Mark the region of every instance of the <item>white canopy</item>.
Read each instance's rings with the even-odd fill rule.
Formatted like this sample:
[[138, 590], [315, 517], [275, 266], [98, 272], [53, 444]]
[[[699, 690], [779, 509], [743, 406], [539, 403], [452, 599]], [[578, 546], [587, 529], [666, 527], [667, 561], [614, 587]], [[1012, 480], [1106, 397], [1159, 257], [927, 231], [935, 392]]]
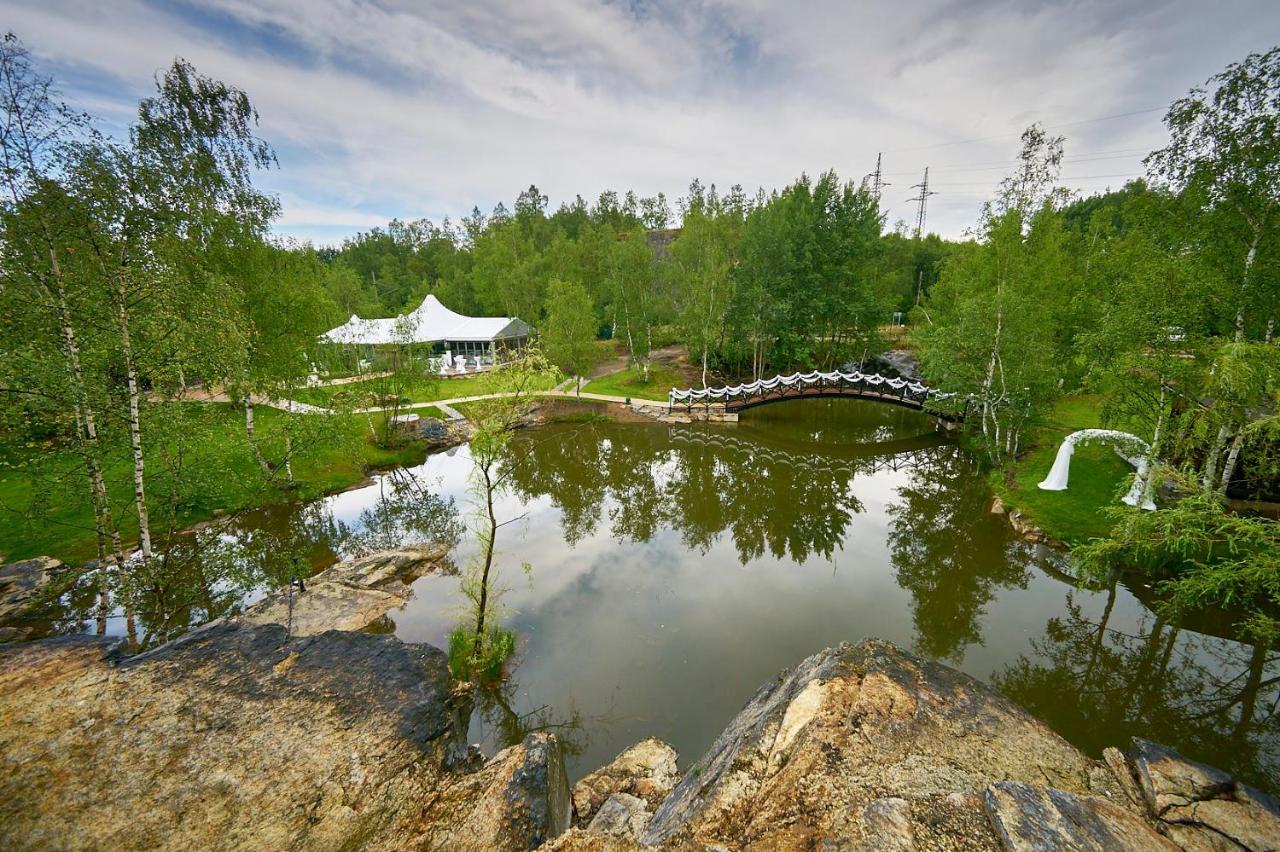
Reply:
[[322, 342], [371, 345], [405, 342], [423, 343], [453, 341], [482, 342], [526, 336], [532, 331], [528, 324], [516, 318], [504, 317], [467, 317], [448, 309], [433, 295], [428, 295], [416, 310], [393, 318], [363, 319], [354, 314], [347, 322], [321, 335]]

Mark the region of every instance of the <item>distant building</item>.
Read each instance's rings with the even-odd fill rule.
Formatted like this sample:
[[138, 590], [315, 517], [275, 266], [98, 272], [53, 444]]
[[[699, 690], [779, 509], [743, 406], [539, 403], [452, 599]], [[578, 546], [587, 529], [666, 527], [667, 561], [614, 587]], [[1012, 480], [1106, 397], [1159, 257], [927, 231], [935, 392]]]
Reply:
[[373, 360], [379, 347], [410, 344], [430, 345], [433, 354], [448, 352], [455, 358], [466, 357], [475, 363], [492, 364], [500, 360], [500, 352], [523, 349], [533, 331], [532, 327], [521, 319], [510, 317], [468, 317], [448, 309], [433, 295], [428, 295], [416, 310], [395, 317], [364, 319], [353, 314], [348, 321], [320, 336], [320, 341], [358, 349], [366, 359]]

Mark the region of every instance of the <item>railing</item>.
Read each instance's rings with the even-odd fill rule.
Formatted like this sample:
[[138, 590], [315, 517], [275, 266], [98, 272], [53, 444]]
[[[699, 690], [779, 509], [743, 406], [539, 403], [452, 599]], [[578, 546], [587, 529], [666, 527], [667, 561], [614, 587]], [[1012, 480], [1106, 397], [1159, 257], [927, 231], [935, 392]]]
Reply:
[[[906, 403], [923, 409], [927, 403], [939, 402], [954, 398], [955, 394], [938, 391], [918, 382], [874, 374], [866, 374], [856, 370], [849, 372], [844, 371], [799, 373], [735, 385], [701, 389], [672, 389], [669, 393], [668, 408], [683, 404], [691, 409], [695, 403], [705, 404], [722, 403], [727, 407], [746, 407], [754, 403], [807, 395], [830, 394], [868, 395]], [[950, 413], [951, 417], [961, 419], [963, 414]], [[819, 394], [809, 393], [815, 389]]]

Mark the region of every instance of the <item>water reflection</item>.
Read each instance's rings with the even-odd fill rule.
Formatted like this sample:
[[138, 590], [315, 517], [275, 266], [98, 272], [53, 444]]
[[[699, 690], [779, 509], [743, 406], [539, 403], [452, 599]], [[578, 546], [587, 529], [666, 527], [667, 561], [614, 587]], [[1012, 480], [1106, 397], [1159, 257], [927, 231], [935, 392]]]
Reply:
[[[509, 582], [506, 623], [519, 634], [519, 668], [499, 692], [476, 694], [462, 728], [493, 751], [534, 730], [553, 730], [568, 740], [570, 774], [594, 769], [640, 738], [658, 736], [672, 743], [688, 762], [697, 759], [762, 682], [821, 647], [876, 636], [950, 663], [1001, 688], [1090, 754], [1138, 733], [1258, 781], [1277, 771], [1279, 679], [1275, 657], [1233, 641], [1229, 622], [1198, 617], [1174, 628], [1123, 585], [1100, 593], [1076, 590], [1062, 573], [1012, 536], [1005, 519], [992, 515], [985, 473], [918, 412], [845, 400], [812, 400], [751, 410], [738, 425], [560, 424], [520, 433], [504, 463], [513, 483], [497, 512], [526, 519], [504, 530], [498, 564]], [[173, 542], [138, 611], [149, 642], [158, 642], [210, 617], [232, 613], [296, 575], [347, 557], [415, 541], [459, 541], [454, 560], [463, 563], [475, 545], [458, 520], [469, 511], [470, 458], [463, 447], [357, 489], [303, 506], [279, 506], [228, 520]], [[443, 647], [463, 603], [456, 576], [427, 576], [414, 583], [414, 599], [368, 629]], [[85, 586], [68, 596], [65, 608], [50, 614], [51, 632], [93, 630], [94, 590]], [[517, 565], [532, 562], [532, 579], [523, 579]]]
[[1107, 745], [1124, 746], [1131, 735], [1177, 745], [1188, 757], [1219, 765], [1227, 755], [1233, 770], [1252, 783], [1273, 790], [1280, 771], [1280, 718], [1277, 714], [1277, 685], [1280, 681], [1280, 655], [1264, 648], [1184, 630], [1158, 616], [1143, 617], [1132, 633], [1109, 625], [1120, 589], [1112, 586], [1100, 618], [1087, 618], [1075, 592], [1068, 593], [1065, 614], [1048, 619], [1043, 635], [1030, 643], [1038, 660], [1023, 656], [993, 677], [999, 689], [1056, 729], [1073, 731], [1076, 744], [1096, 755]]
[[744, 565], [765, 555], [802, 562], [814, 554], [828, 560], [841, 548], [851, 519], [864, 508], [852, 485], [855, 478], [887, 471], [929, 471], [942, 460], [969, 467], [957, 448], [932, 433], [902, 440], [856, 445], [858, 451], [841, 453], [800, 446], [773, 446], [714, 427], [682, 425], [661, 429], [635, 429], [619, 441], [612, 425], [552, 427], [514, 445], [512, 486], [523, 502], [545, 497], [560, 511], [565, 543], [572, 545], [595, 534], [605, 516], [613, 539], [645, 543], [661, 529], [676, 529], [687, 548], [704, 554], [727, 531]]
[[987, 605], [999, 587], [1025, 588], [1030, 578], [1028, 551], [1014, 543], [1005, 519], [982, 510], [991, 500], [985, 480], [974, 475], [972, 461], [957, 447], [951, 446], [933, 454], [930, 464], [913, 467], [908, 483], [898, 490], [899, 501], [888, 508], [890, 555], [898, 584], [911, 593], [916, 652], [923, 655], [957, 662], [967, 646], [982, 642], [981, 624]]

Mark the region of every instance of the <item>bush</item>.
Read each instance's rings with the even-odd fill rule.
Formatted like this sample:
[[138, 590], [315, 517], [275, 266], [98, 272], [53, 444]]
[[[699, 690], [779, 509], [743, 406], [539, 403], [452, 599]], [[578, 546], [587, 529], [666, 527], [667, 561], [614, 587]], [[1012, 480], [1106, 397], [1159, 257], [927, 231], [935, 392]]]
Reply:
[[491, 627], [485, 630], [486, 638], [480, 656], [476, 657], [475, 648], [476, 632], [471, 628], [459, 626], [449, 634], [449, 664], [451, 673], [456, 680], [486, 683], [502, 680], [504, 666], [514, 653], [516, 644], [516, 635], [514, 631], [500, 627]]

